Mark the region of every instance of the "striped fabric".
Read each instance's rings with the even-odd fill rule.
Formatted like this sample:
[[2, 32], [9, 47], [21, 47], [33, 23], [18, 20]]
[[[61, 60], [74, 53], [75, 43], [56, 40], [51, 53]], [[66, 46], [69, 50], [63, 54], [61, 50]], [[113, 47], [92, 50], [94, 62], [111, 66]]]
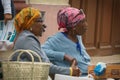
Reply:
[[35, 19], [41, 17], [41, 14], [39, 10], [34, 8], [28, 7], [23, 9], [15, 16], [14, 20], [15, 18], [14, 23], [17, 33], [19, 33], [24, 30], [26, 29], [30, 29], [31, 26], [35, 23]]

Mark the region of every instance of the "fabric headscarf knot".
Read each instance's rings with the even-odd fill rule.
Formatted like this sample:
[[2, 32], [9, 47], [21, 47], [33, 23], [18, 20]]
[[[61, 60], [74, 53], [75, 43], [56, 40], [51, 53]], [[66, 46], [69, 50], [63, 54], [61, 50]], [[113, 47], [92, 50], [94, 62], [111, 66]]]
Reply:
[[82, 9], [80, 9], [80, 10], [72, 7], [68, 7], [60, 10], [59, 11], [57, 15], [57, 21], [59, 26], [58, 30], [61, 30], [59, 29], [64, 28], [64, 31], [67, 31], [67, 29], [65, 28], [70, 27], [75, 27], [79, 22], [85, 18], [85, 15]]
[[20, 11], [15, 17], [14, 24], [17, 32], [19, 33], [24, 30], [27, 29], [28, 29], [35, 23], [35, 19], [39, 17], [41, 17], [40, 11], [39, 10], [34, 8], [28, 7], [29, 8], [25, 8]]

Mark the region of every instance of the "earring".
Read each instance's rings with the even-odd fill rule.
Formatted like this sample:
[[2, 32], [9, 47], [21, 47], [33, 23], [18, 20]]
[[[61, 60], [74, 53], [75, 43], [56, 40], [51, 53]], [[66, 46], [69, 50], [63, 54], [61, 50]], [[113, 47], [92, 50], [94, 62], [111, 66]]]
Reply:
[[32, 27], [30, 29], [32, 32]]

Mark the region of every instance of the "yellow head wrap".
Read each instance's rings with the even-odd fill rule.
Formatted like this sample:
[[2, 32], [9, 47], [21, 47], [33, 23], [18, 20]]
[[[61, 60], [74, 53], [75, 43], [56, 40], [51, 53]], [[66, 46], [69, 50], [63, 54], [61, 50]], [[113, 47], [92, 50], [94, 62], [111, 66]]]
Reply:
[[14, 24], [17, 32], [19, 33], [24, 30], [29, 29], [30, 29], [31, 26], [35, 23], [35, 19], [41, 17], [40, 11], [39, 10], [34, 8], [28, 7], [29, 8], [25, 8], [20, 11], [15, 17]]

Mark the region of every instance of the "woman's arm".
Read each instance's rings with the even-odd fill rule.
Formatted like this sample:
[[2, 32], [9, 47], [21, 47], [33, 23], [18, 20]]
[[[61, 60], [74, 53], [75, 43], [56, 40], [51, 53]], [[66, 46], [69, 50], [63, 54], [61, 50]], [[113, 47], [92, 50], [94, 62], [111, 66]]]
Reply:
[[7, 21], [12, 19], [12, 12], [11, 8], [12, 10], [11, 5], [11, 0], [1, 0], [2, 2], [2, 3], [4, 10], [4, 20], [6, 25]]
[[51, 42], [47, 41], [46, 40], [45, 44], [44, 44], [41, 46], [44, 51], [48, 57], [51, 61], [63, 61], [64, 59], [65, 52], [61, 52], [57, 51], [54, 50], [55, 45], [52, 46]]

